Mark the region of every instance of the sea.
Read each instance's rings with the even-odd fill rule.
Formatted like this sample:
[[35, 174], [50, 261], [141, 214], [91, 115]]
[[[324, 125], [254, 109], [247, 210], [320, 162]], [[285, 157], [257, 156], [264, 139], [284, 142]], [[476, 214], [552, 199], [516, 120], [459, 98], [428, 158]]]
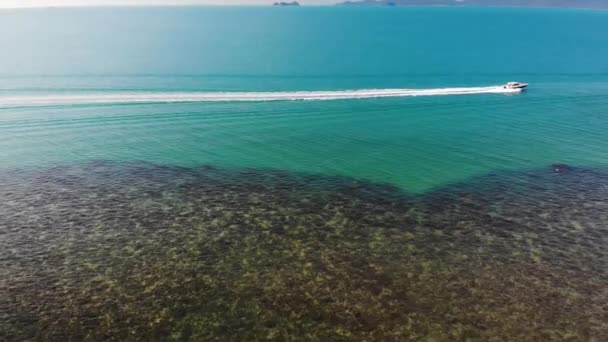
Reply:
[[[446, 7], [252, 7], [174, 6], [170, 7], [97, 7], [0, 10], [0, 340], [434, 340], [603, 341], [608, 335], [608, 11], [564, 9]], [[509, 80], [530, 83], [522, 93], [502, 88]]]

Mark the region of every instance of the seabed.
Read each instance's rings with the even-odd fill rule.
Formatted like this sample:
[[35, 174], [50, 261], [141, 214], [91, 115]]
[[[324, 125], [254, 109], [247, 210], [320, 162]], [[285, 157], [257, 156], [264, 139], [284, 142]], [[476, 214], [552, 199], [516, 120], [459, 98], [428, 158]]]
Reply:
[[557, 340], [606, 341], [608, 332], [608, 171], [572, 168], [511, 172], [498, 172], [416, 196], [389, 185], [348, 178], [300, 174], [274, 170], [169, 167], [143, 163], [94, 162], [82, 165], [1, 172], [0, 182], [0, 340], [225, 340], [478, 340]]

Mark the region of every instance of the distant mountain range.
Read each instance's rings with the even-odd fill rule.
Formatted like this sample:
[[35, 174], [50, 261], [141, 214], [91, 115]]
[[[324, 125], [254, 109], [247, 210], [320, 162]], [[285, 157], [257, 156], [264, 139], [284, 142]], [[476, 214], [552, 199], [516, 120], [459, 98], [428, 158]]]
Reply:
[[346, 1], [337, 5], [358, 6], [498, 6], [521, 7], [549, 7], [572, 8], [608, 9], [608, 0], [357, 0], [353, 1]]
[[276, 2], [272, 5], [275, 6], [279, 6], [283, 7], [290, 6], [300, 6], [300, 4], [296, 1], [292, 1], [294, 2]]

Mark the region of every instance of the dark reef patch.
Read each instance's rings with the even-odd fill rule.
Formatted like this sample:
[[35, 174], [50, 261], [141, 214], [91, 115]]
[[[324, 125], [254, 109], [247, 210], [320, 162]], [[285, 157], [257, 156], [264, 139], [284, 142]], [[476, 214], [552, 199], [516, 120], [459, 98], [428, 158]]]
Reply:
[[555, 173], [562, 173], [571, 171], [572, 169], [573, 168], [566, 164], [553, 164], [552, 167]]
[[192, 340], [323, 339], [370, 340], [608, 340], [608, 172], [574, 168], [559, 173], [551, 169], [528, 172], [497, 173], [449, 186], [415, 198], [394, 187], [352, 179], [263, 170], [237, 170], [167, 167], [148, 164], [99, 162], [78, 166], [62, 166], [41, 170], [13, 170], [0, 173], [0, 340]]

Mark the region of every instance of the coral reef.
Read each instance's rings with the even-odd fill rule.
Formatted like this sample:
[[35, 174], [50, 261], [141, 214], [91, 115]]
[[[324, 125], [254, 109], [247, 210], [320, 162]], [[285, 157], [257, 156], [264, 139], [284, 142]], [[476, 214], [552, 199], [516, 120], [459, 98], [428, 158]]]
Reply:
[[139, 163], [100, 162], [35, 170], [5, 170], [0, 176], [0, 340], [6, 340], [224, 340], [290, 339], [393, 340], [607, 340], [608, 327], [608, 173], [598, 170], [566, 168], [517, 172], [499, 172], [449, 186], [421, 196], [411, 196], [394, 187], [348, 178], [291, 173], [274, 170], [227, 170], [208, 167], [182, 168]]

